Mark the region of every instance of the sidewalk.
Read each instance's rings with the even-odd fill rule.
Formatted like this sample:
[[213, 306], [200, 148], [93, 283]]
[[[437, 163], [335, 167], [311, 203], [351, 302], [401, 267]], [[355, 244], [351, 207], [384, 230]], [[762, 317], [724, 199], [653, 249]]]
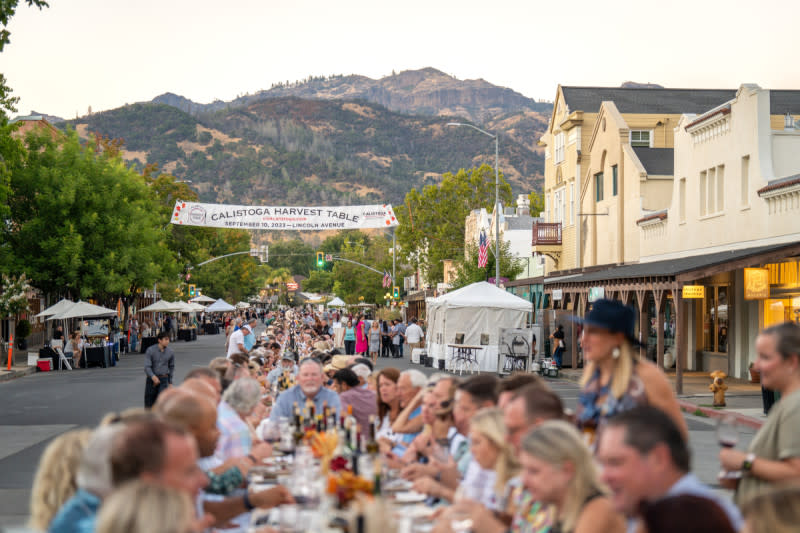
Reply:
[[32, 374], [36, 373], [36, 367], [30, 366], [13, 365], [11, 371], [7, 370], [7, 366], [3, 365], [0, 369], [0, 382], [6, 381]]
[[[736, 417], [738, 423], [756, 430], [764, 424], [766, 418], [763, 414], [763, 408], [760, 385], [751, 383], [749, 381], [732, 378], [726, 378], [725, 382], [728, 386], [726, 393], [726, 408], [713, 408], [713, 395], [708, 388], [711, 383], [711, 379], [706, 372], [698, 372], [692, 371], [683, 373], [683, 394], [678, 397], [678, 402], [682, 410], [690, 414], [713, 418], [718, 418], [727, 414], [731, 414]], [[560, 370], [560, 377], [569, 381], [578, 382], [582, 373], [582, 369], [572, 369], [568, 368]], [[675, 372], [667, 372], [667, 377], [675, 389]]]

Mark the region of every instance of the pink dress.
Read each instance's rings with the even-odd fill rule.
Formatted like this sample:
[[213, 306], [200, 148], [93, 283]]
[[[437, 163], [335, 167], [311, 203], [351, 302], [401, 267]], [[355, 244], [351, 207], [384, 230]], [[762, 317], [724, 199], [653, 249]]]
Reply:
[[356, 354], [365, 354], [368, 349], [368, 338], [366, 334], [365, 327], [365, 323], [363, 320], [358, 322], [356, 326], [356, 349], [355, 347]]

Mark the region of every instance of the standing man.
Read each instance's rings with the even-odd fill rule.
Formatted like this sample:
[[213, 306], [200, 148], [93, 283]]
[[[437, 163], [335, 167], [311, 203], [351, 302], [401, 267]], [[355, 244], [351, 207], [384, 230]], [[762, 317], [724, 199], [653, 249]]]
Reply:
[[398, 319], [396, 321], [397, 333], [399, 338], [398, 345], [398, 357], [403, 359], [404, 355], [404, 351], [403, 346], [406, 341], [406, 335], [407, 329], [405, 325], [402, 320]]
[[145, 362], [144, 369], [147, 376], [144, 404], [146, 408], [150, 408], [155, 402], [159, 394], [164, 390], [169, 387], [173, 380], [174, 370], [174, 352], [169, 348], [170, 336], [168, 331], [161, 331], [157, 337], [157, 344], [149, 347], [145, 354]]
[[417, 323], [417, 318], [413, 317], [406, 329], [405, 334], [406, 340], [412, 353], [415, 348], [422, 348], [423, 346], [424, 333], [421, 327]]
[[553, 357], [559, 369], [562, 367], [562, 363], [563, 353], [565, 349], [565, 335], [563, 329], [563, 325], [558, 325], [556, 331], [551, 334], [550, 338], [554, 340], [555, 344], [555, 348], [553, 352]]
[[243, 324], [242, 327], [236, 330], [230, 335], [228, 343], [227, 358], [229, 359], [235, 353], [247, 354], [247, 350], [245, 346], [244, 336], [250, 333], [250, 326], [247, 324]]
[[135, 351], [138, 343], [139, 328], [139, 324], [138, 319], [133, 314], [129, 320], [130, 344], [130, 351], [133, 352]]

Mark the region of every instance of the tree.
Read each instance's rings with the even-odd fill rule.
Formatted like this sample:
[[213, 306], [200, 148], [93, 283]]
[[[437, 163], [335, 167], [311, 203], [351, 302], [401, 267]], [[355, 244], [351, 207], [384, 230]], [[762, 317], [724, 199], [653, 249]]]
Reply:
[[[467, 248], [466, 258], [462, 257], [456, 264], [456, 278], [452, 285], [454, 289], [480, 281], [486, 281], [495, 274], [495, 265], [494, 246], [492, 245], [488, 253], [486, 267], [478, 267], [478, 246], [471, 244]], [[500, 276], [513, 281], [524, 269], [522, 261], [511, 254], [509, 242], [501, 240], [499, 244], [500, 250]]]
[[[445, 173], [440, 184], [425, 186], [421, 192], [414, 188], [406, 195], [404, 204], [395, 209], [400, 225], [397, 229], [397, 238], [402, 250], [403, 257], [409, 262], [420, 267], [428, 280], [432, 283], [443, 281], [443, 260], [464, 257], [464, 245], [465, 218], [472, 210], [481, 208], [492, 209], [495, 201], [494, 169], [486, 164], [480, 167], [468, 170], [460, 169], [457, 174]], [[507, 206], [512, 200], [511, 187], [500, 173], [499, 201]]]
[[544, 210], [544, 193], [538, 193], [534, 190], [529, 193], [528, 197], [530, 204], [530, 216], [535, 217], [539, 217]]
[[31, 285], [48, 294], [66, 293], [75, 298], [94, 296], [108, 302], [129, 293], [131, 287], [147, 286], [160, 279], [171, 263], [164, 241], [164, 234], [156, 205], [142, 176], [127, 167], [117, 152], [103, 150], [102, 145], [93, 137], [84, 145], [72, 131], [56, 137], [49, 132], [32, 132], [25, 139], [27, 149], [22, 160], [15, 161], [11, 171], [9, 202], [10, 222], [2, 226], [3, 245], [13, 252], [10, 259], [11, 269], [29, 274]]

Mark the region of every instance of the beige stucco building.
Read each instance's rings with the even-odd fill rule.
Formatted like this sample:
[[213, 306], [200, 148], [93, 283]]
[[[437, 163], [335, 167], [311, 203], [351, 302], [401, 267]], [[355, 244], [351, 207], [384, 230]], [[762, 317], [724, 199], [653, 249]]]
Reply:
[[586, 87], [558, 86], [548, 130], [538, 143], [545, 147], [545, 181], [543, 191], [545, 198], [544, 224], [535, 225], [532, 252], [546, 256], [545, 272], [566, 271], [593, 265], [620, 263], [638, 259], [638, 245], [634, 230], [636, 221], [645, 210], [665, 208], [669, 201], [664, 195], [669, 177], [664, 175], [667, 153], [658, 150], [673, 148], [673, 129], [683, 113], [705, 111], [733, 97], [734, 91], [716, 90]]
[[[631, 103], [620, 103], [620, 98], [601, 101], [594, 116], [592, 134], [585, 145], [589, 155], [574, 153], [581, 166], [580, 204], [573, 236], [567, 232], [570, 215], [564, 223], [563, 250], [575, 246], [574, 264], [564, 250], [558, 270], [543, 280], [554, 313], [583, 314], [596, 296], [616, 298], [638, 309], [636, 332], [643, 347], [640, 353], [669, 368], [703, 370], [721, 369], [736, 377], [747, 377], [749, 364], [754, 358], [753, 343], [759, 329], [786, 320], [800, 321], [800, 151], [800, 91], [771, 91], [745, 84], [737, 91], [684, 91], [648, 89], [652, 94], [637, 96], [637, 103], [653, 111], [625, 114]], [[545, 192], [552, 196], [560, 183], [547, 177], [558, 173], [559, 165], [547, 164]], [[643, 146], [630, 132], [649, 128], [653, 146]], [[548, 207], [548, 221], [556, 223], [558, 207]], [[686, 286], [691, 286], [698, 298], [683, 298]], [[577, 358], [575, 335], [567, 344]], [[562, 171], [576, 166], [562, 160]], [[704, 103], [713, 102], [698, 111], [689, 111]], [[659, 140], [662, 125], [671, 124]], [[662, 114], [684, 108], [679, 114]]]

